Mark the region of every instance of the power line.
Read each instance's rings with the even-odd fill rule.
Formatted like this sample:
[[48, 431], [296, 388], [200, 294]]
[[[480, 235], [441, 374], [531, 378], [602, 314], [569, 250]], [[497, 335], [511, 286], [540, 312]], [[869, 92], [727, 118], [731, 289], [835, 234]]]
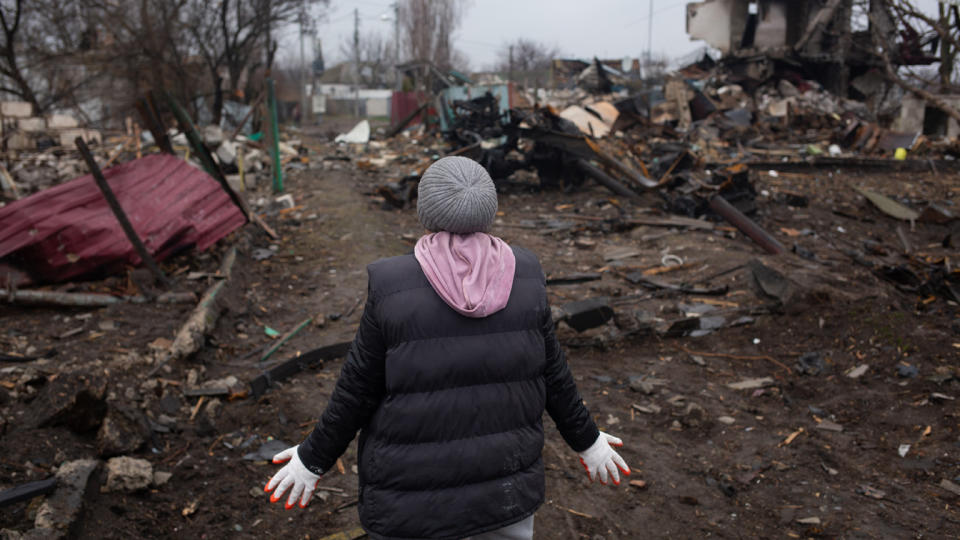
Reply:
[[501, 45], [485, 42], [473, 40], [463, 39], [458, 39], [459, 42], [468, 43], [482, 46], [494, 49], [498, 49], [501, 48]]
[[686, 1], [677, 3], [655, 10], [651, 16], [644, 17], [627, 23], [623, 26], [627, 27], [635, 25], [652, 19], [652, 15], [654, 15], [677, 8], [678, 7], [685, 6], [688, 2]]

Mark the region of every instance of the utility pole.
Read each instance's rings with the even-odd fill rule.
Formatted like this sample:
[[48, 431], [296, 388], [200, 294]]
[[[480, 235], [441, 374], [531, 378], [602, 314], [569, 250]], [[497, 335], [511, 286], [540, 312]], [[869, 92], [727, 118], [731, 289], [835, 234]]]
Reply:
[[649, 0], [648, 32], [647, 61], [646, 60], [647, 68], [649, 70], [652, 60], [652, 36], [653, 26], [654, 4], [654, 0]]
[[304, 47], [304, 27], [308, 15], [307, 10], [307, 5], [306, 0], [303, 0], [301, 7], [299, 32], [300, 44], [300, 88], [301, 98], [300, 125], [301, 129], [305, 125], [305, 121], [307, 114], [307, 106], [306, 77], [306, 67]]
[[356, 117], [360, 117], [359, 100], [360, 51], [359, 48], [359, 15], [358, 8], [355, 8], [355, 23], [353, 40], [354, 46], [354, 71], [355, 93], [354, 108]]
[[271, 27], [271, 0], [266, 0], [266, 14], [267, 18], [266, 35], [265, 65], [266, 67], [266, 76], [270, 78], [272, 63], [272, 56], [271, 48], [272, 44]]
[[515, 48], [511, 44], [508, 49], [509, 50], [508, 61], [508, 80], [512, 82], [514, 77], [514, 64], [513, 49]]
[[399, 70], [396, 69], [396, 65], [401, 63], [399, 32], [399, 2], [395, 1], [393, 4], [394, 12], [394, 19], [395, 63], [395, 67], [394, 71], [395, 75], [395, 89], [399, 92], [402, 88], [402, 82]]

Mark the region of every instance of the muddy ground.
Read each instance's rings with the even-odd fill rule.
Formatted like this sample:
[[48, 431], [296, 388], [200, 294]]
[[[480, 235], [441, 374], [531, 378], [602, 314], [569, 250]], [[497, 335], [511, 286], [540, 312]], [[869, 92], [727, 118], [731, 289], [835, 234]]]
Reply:
[[[604, 326], [579, 334], [561, 322], [558, 331], [582, 393], [600, 428], [625, 439], [622, 454], [634, 470], [620, 487], [591, 484], [549, 420], [544, 455], [547, 471], [547, 501], [536, 515], [536, 538], [955, 538], [960, 536], [960, 497], [939, 486], [944, 478], [960, 484], [960, 456], [957, 305], [933, 294], [902, 291], [850, 257], [852, 248], [876, 263], [906, 264], [895, 228], [900, 224], [913, 247], [913, 259], [933, 265], [956, 254], [941, 245], [947, 226], [902, 224], [880, 213], [849, 188], [859, 184], [916, 201], [958, 201], [956, 175], [817, 170], [788, 174], [750, 173], [758, 193], [758, 222], [788, 247], [811, 252], [813, 259], [790, 253], [773, 257], [721, 222], [711, 231], [624, 224], [617, 216], [656, 217], [662, 201], [656, 193], [626, 202], [591, 184], [574, 193], [505, 187], [494, 233], [538, 253], [549, 276], [602, 271], [602, 281], [549, 287], [553, 305], [596, 296], [610, 297], [618, 315]], [[256, 359], [244, 356], [269, 342], [264, 326], [285, 332], [309, 316], [318, 320], [292, 339], [268, 363], [353, 337], [365, 292], [365, 264], [378, 258], [409, 252], [420, 233], [414, 209], [386, 210], [372, 188], [407, 173], [415, 155], [378, 170], [359, 170], [353, 161], [321, 160], [337, 150], [316, 142], [311, 169], [290, 173], [286, 184], [298, 208], [266, 217], [283, 237], [274, 243], [253, 226], [246, 226], [206, 254], [183, 254], [163, 264], [181, 290], [204, 291], [224, 254], [234, 244], [241, 253], [222, 316], [201, 352], [147, 379], [160, 338], [171, 339], [194, 306], [116, 306], [104, 309], [0, 308], [2, 352], [28, 355], [55, 349], [57, 356], [32, 362], [1, 364], [3, 436], [0, 442], [0, 488], [48, 477], [65, 460], [97, 456], [96, 429], [77, 433], [69, 426], [33, 427], [34, 405], [63, 373], [81, 371], [106, 378], [108, 406], [143, 411], [155, 427], [166, 421], [134, 455], [173, 475], [168, 484], [134, 493], [91, 491], [74, 535], [81, 538], [178, 537], [202, 538], [280, 536], [315, 538], [358, 527], [355, 443], [320, 484], [327, 490], [304, 511], [269, 504], [261, 488], [277, 467], [261, 460], [242, 459], [271, 438], [294, 444], [309, 432], [334, 386], [341, 360], [330, 361], [275, 386], [261, 398], [185, 398], [187, 384], [234, 375], [243, 383], [259, 373]], [[707, 296], [648, 289], [624, 279], [629, 272], [660, 267], [666, 253], [680, 257], [685, 265], [655, 276], [667, 282], [729, 288], [724, 295]], [[663, 330], [689, 313], [712, 308], [729, 326], [704, 336], [664, 337]], [[750, 261], [760, 261], [793, 279], [791, 293], [778, 301], [760, 292], [751, 273]], [[3, 508], [0, 527], [29, 530], [41, 498]], [[77, 286], [115, 293], [136, 287], [125, 275]], [[727, 384], [764, 377], [773, 379], [765, 387], [737, 390]], [[251, 257], [255, 249], [275, 245], [275, 255], [261, 262]], [[810, 204], [799, 208], [787, 194], [803, 194]], [[863, 364], [867, 371], [853, 379], [850, 370]]]

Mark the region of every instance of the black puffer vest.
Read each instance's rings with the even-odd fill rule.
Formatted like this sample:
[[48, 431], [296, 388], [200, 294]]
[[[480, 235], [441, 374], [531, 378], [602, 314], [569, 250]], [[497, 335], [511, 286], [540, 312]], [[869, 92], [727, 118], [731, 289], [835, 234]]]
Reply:
[[316, 429], [300, 447], [300, 459], [315, 472], [329, 470], [360, 428], [359, 444], [360, 516], [364, 528], [378, 536], [397, 538], [460, 538], [500, 528], [530, 516], [544, 501], [543, 442], [542, 414], [546, 408], [575, 452], [588, 448], [599, 434], [582, 402], [553, 331], [546, 295], [543, 272], [534, 254], [515, 247], [516, 269], [510, 300], [504, 309], [481, 320], [456, 314], [434, 291], [412, 255], [383, 259], [370, 265], [368, 299], [360, 327], [331, 399]]

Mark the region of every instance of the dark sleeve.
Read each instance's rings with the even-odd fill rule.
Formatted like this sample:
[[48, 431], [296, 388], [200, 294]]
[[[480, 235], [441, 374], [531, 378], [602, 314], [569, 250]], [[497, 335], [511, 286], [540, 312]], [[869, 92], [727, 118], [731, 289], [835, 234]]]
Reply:
[[544, 299], [544, 309], [541, 318], [541, 331], [545, 340], [546, 360], [545, 376], [546, 388], [546, 409], [556, 424], [559, 431], [566, 442], [575, 452], [582, 452], [591, 446], [599, 435], [599, 431], [588, 410], [584, 404], [574, 381], [563, 351], [556, 336], [550, 310]]
[[385, 386], [384, 363], [386, 349], [377, 319], [372, 290], [368, 289], [368, 297], [358, 330], [327, 406], [314, 430], [298, 449], [300, 459], [314, 474], [322, 474], [331, 468], [346, 449], [358, 431], [367, 424], [381, 402]]

